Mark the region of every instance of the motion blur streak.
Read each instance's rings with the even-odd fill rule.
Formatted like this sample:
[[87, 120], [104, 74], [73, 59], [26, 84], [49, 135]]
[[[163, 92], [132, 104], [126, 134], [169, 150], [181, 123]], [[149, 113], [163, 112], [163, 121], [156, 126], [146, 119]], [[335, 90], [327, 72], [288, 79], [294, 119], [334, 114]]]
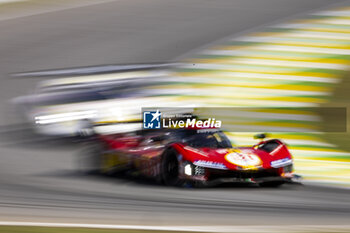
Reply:
[[50, 227], [71, 228], [82, 228], [105, 229], [115, 229], [136, 230], [159, 231], [174, 231], [197, 232], [226, 232], [231, 233], [240, 232], [263, 232], [270, 233], [274, 232], [278, 233], [289, 232], [287, 233], [308, 232], [314, 232], [323, 231], [334, 232], [347, 232], [350, 227], [345, 225], [341, 226], [333, 226], [335, 225], [323, 226], [321, 227], [317, 225], [293, 225], [281, 227], [279, 226], [271, 226], [267, 225], [255, 226], [161, 226], [139, 225], [119, 225], [97, 224], [80, 224], [58, 223], [29, 222], [0, 222], [0, 225], [9, 226], [29, 226]]
[[[54, 90], [96, 86], [100, 89], [110, 85], [117, 85], [116, 81], [133, 78], [137, 80], [154, 80], [152, 85], [147, 84], [143, 85], [138, 84], [140, 89], [148, 89], [149, 94], [141, 93], [141, 95], [117, 100], [120, 107], [116, 108], [116, 103], [101, 105], [100, 102], [83, 103], [79, 106], [71, 105], [39, 108], [29, 112], [27, 117], [36, 119], [36, 123], [42, 125], [50, 123], [71, 122], [69, 126], [75, 130], [62, 130], [67, 124], [61, 126], [59, 131], [57, 124], [39, 128], [40, 132], [76, 134], [81, 124], [77, 120], [94, 118], [94, 120], [101, 123], [132, 120], [138, 119], [138, 110], [126, 110], [126, 105], [140, 107], [152, 102], [153, 106], [187, 106], [191, 103], [204, 106], [277, 107], [310, 107], [325, 104], [335, 87], [339, 83], [343, 73], [349, 69], [350, 39], [349, 21], [341, 15], [347, 14], [347, 8], [340, 8], [332, 11], [334, 15], [323, 16], [324, 12], [312, 13], [313, 17], [289, 23], [274, 25], [249, 35], [229, 39], [224, 43], [198, 53], [193, 59], [187, 59], [187, 64], [180, 65], [176, 68], [151, 72], [131, 72], [66, 78], [44, 82], [39, 88]], [[335, 146], [327, 144], [315, 135], [301, 133], [278, 135], [291, 144], [297, 163], [297, 171], [309, 179], [324, 182], [350, 184], [350, 167], [345, 163], [341, 166], [333, 166], [331, 162], [335, 156], [336, 161], [350, 162], [350, 153], [338, 150]], [[245, 130], [253, 125], [256, 130], [265, 130], [257, 126], [259, 121], [268, 120], [263, 126], [270, 126], [271, 131], [313, 132], [315, 128], [307, 122], [309, 118], [317, 118], [313, 112], [295, 112], [291, 114], [283, 112], [271, 112], [269, 117], [258, 112], [246, 112], [258, 120], [256, 124], [240, 122], [240, 129]], [[63, 74], [71, 72], [81, 73], [78, 68], [62, 71], [31, 72], [27, 75]], [[232, 139], [241, 144], [246, 142], [245, 137], [252, 135], [231, 134]], [[105, 111], [101, 114], [93, 113], [94, 117], [88, 117], [83, 113], [92, 108], [97, 112]], [[116, 69], [113, 65], [105, 68], [86, 68], [87, 72], [97, 69]], [[99, 90], [97, 94], [110, 98], [118, 98], [114, 95], [105, 94]], [[150, 97], [164, 94], [170, 97], [161, 99]], [[125, 92], [125, 86], [123, 82], [117, 90]], [[330, 163], [326, 170], [322, 164], [322, 161]], [[304, 136], [313, 138], [305, 141]], [[238, 116], [230, 116], [226, 121]], [[292, 144], [297, 140], [300, 144]], [[124, 115], [120, 115], [122, 108]], [[97, 103], [102, 109], [96, 106]], [[134, 86], [130, 91], [134, 91]]]
[[[349, 6], [350, 1], [334, 0], [220, 0], [214, 1], [192, 0], [122, 0], [99, 4], [62, 10], [61, 1], [54, 4], [59, 10], [44, 14], [41, 8], [35, 16], [33, 11], [5, 17], [10, 7], [4, 7], [0, 19], [12, 19], [0, 21], [0, 70], [1, 74], [0, 97], [0, 115], [2, 140], [0, 158], [0, 217], [2, 221], [102, 224], [177, 226], [251, 226], [254, 231], [264, 225], [293, 229], [301, 225], [319, 225], [322, 229], [347, 227], [350, 207], [348, 190], [310, 185], [286, 185], [279, 189], [259, 188], [252, 186], [219, 187], [210, 189], [180, 189], [160, 186], [151, 181], [122, 176], [112, 177], [84, 175], [76, 171], [76, 155], [81, 153], [81, 145], [75, 141], [59, 140], [32, 134], [29, 128], [17, 114], [13, 114], [9, 100], [18, 96], [26, 95], [42, 81], [49, 81], [52, 77], [26, 78], [12, 78], [7, 74], [34, 71], [109, 64], [147, 63], [168, 61], [198, 47], [234, 33], [241, 33], [245, 30], [276, 21], [280, 23], [282, 18], [309, 11], [335, 3]], [[195, 69], [197, 63], [205, 65], [225, 63], [229, 67], [235, 55], [241, 59], [278, 60], [285, 61], [289, 59], [306, 66], [307, 62], [332, 64], [331, 68], [344, 66], [347, 55], [330, 55], [326, 53], [302, 53], [290, 51], [272, 51], [263, 43], [234, 41], [232, 36], [229, 42], [193, 55], [191, 59], [177, 59], [192, 62], [181, 68], [168, 70], [170, 78], [191, 82], [190, 88], [186, 83], [164, 84], [165, 88], [158, 87], [158, 91], [177, 93], [187, 91], [171, 97], [178, 101], [194, 102], [198, 99], [207, 105], [248, 106], [318, 106], [327, 101], [332, 89], [340, 80], [336, 70], [289, 66], [285, 67], [253, 64], [235, 64], [232, 70], [215, 70]], [[334, 174], [334, 167], [339, 165], [339, 170], [349, 165], [336, 158], [348, 158], [347, 152], [340, 151], [331, 143], [321, 140], [318, 134], [277, 133], [272, 136], [284, 138], [293, 148], [301, 170], [306, 163], [313, 167], [317, 158], [324, 155], [324, 159], [316, 162], [330, 161], [331, 170], [327, 177]], [[305, 30], [301, 28], [294, 30], [269, 27], [257, 34], [245, 33], [248, 37], [261, 36], [287, 37], [288, 41], [277, 46], [294, 48], [303, 47], [298, 40], [288, 45], [290, 37], [300, 38], [307, 33], [309, 41], [319, 35], [328, 40], [345, 37], [349, 34], [342, 29], [332, 30], [324, 28]], [[232, 138], [242, 144], [251, 144], [251, 133], [239, 135], [231, 134]], [[328, 51], [346, 51], [350, 49], [340, 44], [331, 48], [322, 48]], [[346, 13], [327, 9], [328, 14], [334, 12], [339, 16]], [[318, 119], [315, 115], [309, 114], [306, 119]], [[319, 181], [323, 170], [315, 173]], [[212, 55], [206, 52], [228, 54], [224, 55]], [[194, 97], [187, 93], [197, 89], [199, 93], [193, 91]], [[28, 9], [36, 8], [28, 3]], [[69, 4], [78, 1], [70, 0]], [[306, 48], [313, 47], [308, 43]], [[307, 175], [310, 171], [301, 172]]]

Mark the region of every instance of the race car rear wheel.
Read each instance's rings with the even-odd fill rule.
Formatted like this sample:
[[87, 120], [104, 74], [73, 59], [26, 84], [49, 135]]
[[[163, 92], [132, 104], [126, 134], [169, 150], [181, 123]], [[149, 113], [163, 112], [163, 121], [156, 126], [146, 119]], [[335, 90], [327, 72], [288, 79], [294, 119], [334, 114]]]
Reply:
[[181, 185], [181, 181], [179, 179], [179, 163], [177, 157], [177, 152], [172, 149], [168, 149], [164, 154], [162, 160], [161, 168], [161, 172], [162, 180], [165, 185], [173, 186], [177, 186]]

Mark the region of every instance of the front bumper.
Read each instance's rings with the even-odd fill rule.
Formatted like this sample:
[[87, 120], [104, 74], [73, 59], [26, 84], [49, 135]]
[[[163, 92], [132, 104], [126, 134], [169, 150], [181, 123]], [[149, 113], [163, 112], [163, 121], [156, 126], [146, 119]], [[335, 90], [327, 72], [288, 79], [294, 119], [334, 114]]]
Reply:
[[191, 176], [186, 176], [185, 180], [193, 182], [197, 184], [208, 186], [213, 186], [226, 183], [251, 183], [258, 184], [271, 182], [288, 183], [300, 183], [301, 177], [292, 173], [292, 165], [285, 168], [279, 168], [252, 170], [225, 170], [199, 167], [199, 170], [195, 165]]
[[296, 176], [291, 178], [277, 177], [270, 177], [250, 178], [240, 178], [232, 177], [218, 178], [210, 180], [202, 181], [202, 184], [206, 186], [214, 186], [227, 183], [246, 183], [259, 184], [268, 182], [272, 182], [291, 183], [300, 184], [300, 177], [296, 175], [294, 175]]

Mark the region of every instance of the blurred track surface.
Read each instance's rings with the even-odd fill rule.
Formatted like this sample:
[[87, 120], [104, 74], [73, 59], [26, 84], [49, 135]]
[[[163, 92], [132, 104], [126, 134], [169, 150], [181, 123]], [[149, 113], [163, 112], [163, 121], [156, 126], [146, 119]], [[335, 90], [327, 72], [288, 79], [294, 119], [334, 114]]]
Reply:
[[165, 61], [171, 60], [193, 49], [234, 33], [238, 33], [291, 16], [333, 3], [349, 3], [349, 1], [321, 0], [238, 0], [234, 1], [228, 0], [209, 1], [189, 0], [166, 1], [162, 0], [123, 0], [76, 8], [0, 21], [0, 72], [1, 76], [0, 95], [0, 124], [4, 126], [1, 130], [0, 167], [0, 220], [116, 223], [127, 224], [197, 224], [201, 225], [220, 224], [230, 225], [259, 224], [348, 224], [350, 205], [348, 201], [349, 191], [345, 190], [307, 186], [286, 186], [279, 189], [262, 189], [254, 187], [225, 187], [202, 190], [184, 190], [158, 186], [151, 182], [121, 178], [83, 176], [75, 171], [74, 157], [80, 150], [79, 146], [33, 138], [22, 131], [19, 125], [21, 121], [14, 113], [8, 101], [12, 98], [27, 93], [39, 79], [15, 79], [8, 77], [10, 73], [39, 70], [105, 64]]

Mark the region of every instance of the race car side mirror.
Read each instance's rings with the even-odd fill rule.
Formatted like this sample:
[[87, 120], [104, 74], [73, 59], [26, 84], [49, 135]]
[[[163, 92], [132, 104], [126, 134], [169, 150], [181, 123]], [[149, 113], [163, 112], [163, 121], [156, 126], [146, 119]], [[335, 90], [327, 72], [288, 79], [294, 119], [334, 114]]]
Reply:
[[262, 134], [258, 134], [254, 135], [254, 139], [264, 139], [268, 136], [264, 133], [260, 133]]

